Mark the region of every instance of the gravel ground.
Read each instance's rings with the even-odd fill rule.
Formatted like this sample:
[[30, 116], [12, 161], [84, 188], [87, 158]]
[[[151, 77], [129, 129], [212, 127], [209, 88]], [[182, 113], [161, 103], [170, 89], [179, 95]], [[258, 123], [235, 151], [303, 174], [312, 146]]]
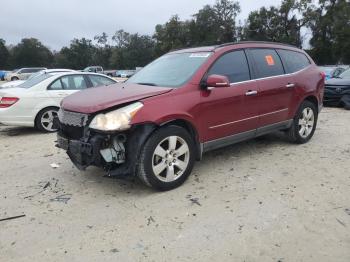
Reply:
[[[82, 173], [74, 168], [64, 153], [54, 147], [55, 134], [41, 134], [32, 129], [0, 126], [0, 219], [25, 214], [25, 217], [0, 222], [0, 261], [201, 261], [292, 261], [315, 261], [350, 262], [350, 115], [346, 110], [325, 108], [320, 117], [319, 125], [314, 137], [308, 144], [296, 146], [288, 143], [282, 134], [274, 134], [205, 154], [203, 161], [196, 164], [193, 174], [183, 186], [170, 192], [155, 192], [132, 180], [105, 179], [101, 170], [93, 167]], [[58, 164], [55, 169], [49, 164]]]

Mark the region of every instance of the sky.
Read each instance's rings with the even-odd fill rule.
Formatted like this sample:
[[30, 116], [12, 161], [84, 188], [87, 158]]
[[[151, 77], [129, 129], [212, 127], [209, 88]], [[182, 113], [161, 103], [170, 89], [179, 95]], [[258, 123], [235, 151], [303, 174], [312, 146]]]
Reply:
[[[117, 30], [122, 29], [128, 32], [152, 35], [157, 24], [163, 24], [168, 21], [171, 16], [177, 14], [183, 20], [188, 19], [206, 4], [214, 4], [216, 0], [8, 0], [1, 3], [0, 20], [0, 38], [4, 39], [7, 44], [17, 44], [22, 38], [31, 37], [37, 38], [52, 50], [60, 50], [61, 47], [68, 46], [72, 39], [84, 37], [91, 39], [96, 35], [105, 32], [110, 36]], [[258, 9], [263, 6], [279, 5], [281, 0], [266, 0], [262, 1], [252, 0], [241, 0], [240, 3], [242, 11], [238, 18], [243, 21], [251, 11]]]

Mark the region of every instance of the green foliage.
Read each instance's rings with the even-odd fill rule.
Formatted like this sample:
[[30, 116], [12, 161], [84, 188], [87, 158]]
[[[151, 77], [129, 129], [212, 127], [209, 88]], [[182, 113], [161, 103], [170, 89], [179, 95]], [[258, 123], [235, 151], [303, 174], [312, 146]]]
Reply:
[[113, 48], [112, 53], [110, 60], [110, 67], [112, 68], [133, 69], [140, 66], [144, 66], [150, 62], [155, 58], [154, 53], [155, 48], [155, 44], [151, 37], [143, 35], [135, 34], [128, 34], [121, 30], [117, 32], [118, 37], [113, 41], [117, 41], [117, 46]]
[[0, 68], [7, 68], [9, 60], [9, 56], [10, 56], [9, 52], [6, 46], [5, 45], [5, 40], [1, 39], [0, 40]]
[[18, 68], [23, 67], [33, 67], [40, 66], [51, 67], [53, 60], [53, 56], [50, 50], [46, 47], [38, 40], [34, 38], [24, 38], [18, 45], [14, 46], [11, 50], [11, 64]]
[[318, 8], [309, 11], [308, 15], [309, 17], [309, 26], [312, 32], [312, 36], [310, 43], [313, 48], [311, 51], [312, 55], [317, 62], [321, 64], [332, 64], [339, 63], [350, 64], [350, 2], [345, 0], [319, 0], [320, 4]]
[[310, 7], [312, 1], [304, 0], [283, 0], [280, 7], [273, 7], [267, 8], [263, 7], [259, 10], [250, 13], [243, 31], [242, 39], [247, 40], [269, 41], [287, 43], [300, 47], [302, 47], [303, 37], [300, 32], [307, 22], [302, 14]]
[[71, 41], [70, 47], [66, 47], [62, 48], [60, 52], [56, 56], [56, 66], [61, 67], [73, 69], [82, 69], [89, 65], [93, 65], [94, 63], [93, 59], [97, 49], [97, 47], [92, 44], [92, 40], [87, 39], [83, 38], [81, 39], [75, 39]]
[[214, 6], [207, 5], [205, 6], [195, 14], [191, 20], [181, 21], [177, 15], [173, 16], [168, 22], [163, 25], [157, 25], [155, 31], [154, 38], [156, 41], [156, 54], [159, 55], [163, 54], [171, 50], [192, 46], [212, 45], [236, 41], [235, 19], [240, 12], [240, 6], [238, 2], [227, 0], [218, 0]]

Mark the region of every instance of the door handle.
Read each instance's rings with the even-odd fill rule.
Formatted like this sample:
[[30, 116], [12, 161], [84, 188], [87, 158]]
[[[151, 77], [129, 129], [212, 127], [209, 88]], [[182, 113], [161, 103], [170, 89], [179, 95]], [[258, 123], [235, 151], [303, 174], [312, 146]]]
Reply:
[[247, 92], [244, 94], [247, 96], [254, 96], [258, 94], [258, 92], [256, 91], [251, 90]]
[[285, 86], [288, 88], [294, 88], [295, 86], [295, 84], [293, 83], [289, 83]]

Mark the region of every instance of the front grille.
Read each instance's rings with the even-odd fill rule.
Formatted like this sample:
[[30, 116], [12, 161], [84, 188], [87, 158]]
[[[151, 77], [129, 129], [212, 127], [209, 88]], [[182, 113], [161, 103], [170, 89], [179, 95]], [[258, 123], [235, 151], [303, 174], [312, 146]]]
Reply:
[[84, 135], [84, 128], [82, 127], [78, 127], [61, 124], [60, 127], [60, 133], [64, 135], [64, 137], [68, 138], [69, 139], [80, 140]]
[[325, 85], [325, 89], [327, 89], [331, 91], [334, 91], [340, 93], [346, 90], [350, 90], [350, 86], [342, 85]]
[[87, 123], [89, 116], [86, 114], [79, 113], [75, 112], [66, 111], [61, 108], [60, 109], [58, 113], [58, 116], [60, 123], [65, 125], [77, 127], [84, 127]]
[[86, 125], [88, 121], [89, 117], [89, 115], [81, 113], [73, 112], [64, 110], [61, 108], [58, 113], [58, 117], [60, 124], [60, 132], [66, 137], [70, 139], [74, 139], [77, 140], [81, 139], [84, 135], [84, 128]]

